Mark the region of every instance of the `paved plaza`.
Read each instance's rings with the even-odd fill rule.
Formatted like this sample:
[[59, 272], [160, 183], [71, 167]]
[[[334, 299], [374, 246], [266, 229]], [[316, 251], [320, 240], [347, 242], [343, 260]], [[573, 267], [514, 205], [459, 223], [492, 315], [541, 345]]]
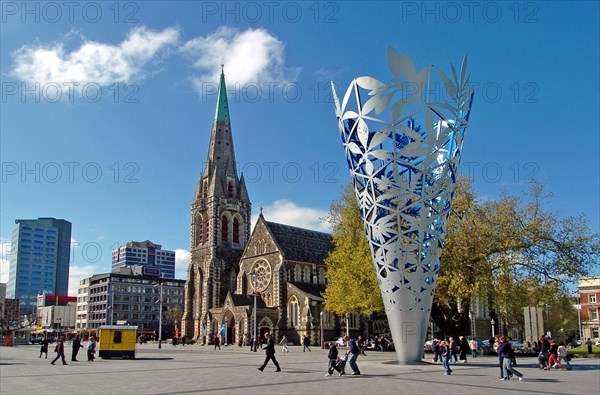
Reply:
[[420, 394], [600, 394], [600, 359], [577, 358], [572, 361], [573, 371], [542, 371], [535, 366], [535, 358], [520, 358], [518, 368], [525, 376], [525, 380], [500, 381], [496, 358], [491, 356], [470, 359], [468, 364], [452, 364], [452, 376], [444, 376], [442, 365], [427, 363], [411, 366], [400, 366], [393, 363], [394, 353], [369, 352], [357, 360], [362, 376], [326, 377], [327, 352], [313, 346], [312, 352], [302, 352], [302, 347], [290, 347], [290, 353], [282, 354], [278, 346], [276, 355], [284, 371], [276, 373], [273, 365], [268, 365], [262, 374], [256, 369], [264, 360], [264, 353], [234, 346], [215, 351], [213, 347], [164, 345], [160, 351], [155, 343], [138, 346], [137, 360], [98, 360], [87, 363], [84, 349], [78, 356], [79, 362], [70, 362], [71, 346], [65, 345], [69, 366], [62, 366], [59, 360], [55, 366], [49, 364], [55, 353], [50, 352], [47, 360], [38, 358], [39, 346], [0, 347], [0, 395], [97, 393], [102, 394], [288, 394]]

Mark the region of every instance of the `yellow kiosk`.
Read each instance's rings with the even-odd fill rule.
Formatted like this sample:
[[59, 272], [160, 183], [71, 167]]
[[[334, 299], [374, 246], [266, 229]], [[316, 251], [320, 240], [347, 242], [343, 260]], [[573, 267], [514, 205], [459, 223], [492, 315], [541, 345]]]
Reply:
[[99, 357], [103, 359], [108, 359], [116, 357], [135, 359], [135, 355], [137, 334], [137, 326], [111, 325], [104, 325], [99, 327], [98, 342]]

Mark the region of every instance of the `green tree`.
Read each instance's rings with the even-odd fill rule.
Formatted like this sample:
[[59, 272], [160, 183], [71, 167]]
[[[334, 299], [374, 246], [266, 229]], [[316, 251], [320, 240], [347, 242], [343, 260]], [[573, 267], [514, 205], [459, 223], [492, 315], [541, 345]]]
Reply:
[[[598, 264], [599, 236], [590, 232], [584, 215], [560, 219], [557, 213], [544, 209], [545, 205], [551, 197], [540, 184], [533, 183], [529, 192], [523, 197], [503, 195], [496, 200], [482, 200], [476, 196], [469, 181], [461, 177], [458, 183], [456, 194], [448, 224], [446, 242], [441, 260], [440, 273], [432, 310], [432, 318], [447, 335], [455, 335], [468, 333], [470, 301], [476, 298], [487, 300], [495, 320], [499, 312], [505, 320], [520, 324], [523, 307], [530, 305], [545, 305], [546, 301], [563, 300], [568, 296], [565, 284], [589, 273], [591, 268]], [[547, 322], [546, 329], [559, 330], [549, 325], [558, 323]]]
[[[539, 184], [533, 184], [530, 192], [523, 197], [503, 195], [495, 200], [483, 200], [476, 195], [469, 180], [461, 178], [458, 182], [451, 212], [431, 316], [446, 335], [455, 336], [468, 333], [470, 303], [476, 298], [487, 301], [492, 312], [492, 318], [497, 319], [497, 312], [502, 316], [505, 324], [522, 324], [523, 307], [533, 305], [547, 306], [546, 328], [550, 330], [573, 330], [573, 309], [569, 306], [565, 284], [589, 273], [590, 269], [598, 264], [599, 236], [590, 232], [584, 215], [560, 219], [558, 214], [543, 208], [550, 197]], [[333, 227], [334, 249], [327, 260], [328, 268], [325, 308], [340, 315], [351, 312], [371, 313], [384, 310], [358, 206], [352, 188], [348, 185], [343, 191], [341, 198], [331, 205], [329, 219]]]
[[349, 184], [343, 189], [341, 198], [331, 204], [328, 220], [332, 225], [334, 250], [330, 254], [326, 260], [328, 269], [326, 275], [328, 284], [324, 294], [326, 310], [342, 315], [349, 313], [357, 313], [368, 314], [383, 310], [383, 302], [381, 297], [368, 243], [354, 192]]

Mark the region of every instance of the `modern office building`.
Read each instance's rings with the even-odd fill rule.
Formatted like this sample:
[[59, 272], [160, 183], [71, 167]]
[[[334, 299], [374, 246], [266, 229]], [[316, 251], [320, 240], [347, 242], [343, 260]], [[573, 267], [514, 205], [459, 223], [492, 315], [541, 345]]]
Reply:
[[142, 242], [131, 241], [123, 245], [112, 251], [112, 272], [116, 272], [118, 268], [137, 265], [142, 266], [145, 274], [152, 275], [158, 275], [162, 278], [175, 279], [175, 251], [162, 250], [162, 246], [147, 240]]
[[[162, 308], [163, 339], [174, 332], [175, 327], [180, 328], [180, 317], [182, 312], [185, 280], [166, 279], [155, 276], [143, 274], [144, 266], [119, 267], [116, 272], [100, 274], [81, 280], [78, 290], [77, 315], [75, 325], [78, 331], [96, 330], [100, 325], [123, 324], [138, 326], [139, 331], [158, 333], [159, 324], [160, 296], [162, 291], [163, 310]], [[174, 319], [170, 312], [177, 308], [179, 313]]]
[[15, 220], [16, 226], [12, 233], [12, 250], [8, 253], [10, 265], [6, 297], [20, 299], [22, 314], [35, 311], [37, 303], [37, 295], [43, 293], [58, 295], [68, 295], [71, 235], [71, 223], [63, 219], [47, 218]]

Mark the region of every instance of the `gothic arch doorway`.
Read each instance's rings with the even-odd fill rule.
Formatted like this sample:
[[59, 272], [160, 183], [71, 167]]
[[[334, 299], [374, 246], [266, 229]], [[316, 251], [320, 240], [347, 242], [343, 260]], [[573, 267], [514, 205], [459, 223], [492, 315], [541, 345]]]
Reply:
[[267, 317], [265, 317], [261, 319], [259, 324], [258, 325], [258, 336], [263, 338], [264, 340], [264, 334], [267, 332], [273, 334], [273, 324], [271, 320]]
[[236, 333], [236, 328], [235, 324], [236, 324], [235, 318], [233, 314], [230, 310], [226, 310], [224, 315], [223, 322], [226, 326], [226, 336], [225, 340], [226, 344], [237, 344]]

